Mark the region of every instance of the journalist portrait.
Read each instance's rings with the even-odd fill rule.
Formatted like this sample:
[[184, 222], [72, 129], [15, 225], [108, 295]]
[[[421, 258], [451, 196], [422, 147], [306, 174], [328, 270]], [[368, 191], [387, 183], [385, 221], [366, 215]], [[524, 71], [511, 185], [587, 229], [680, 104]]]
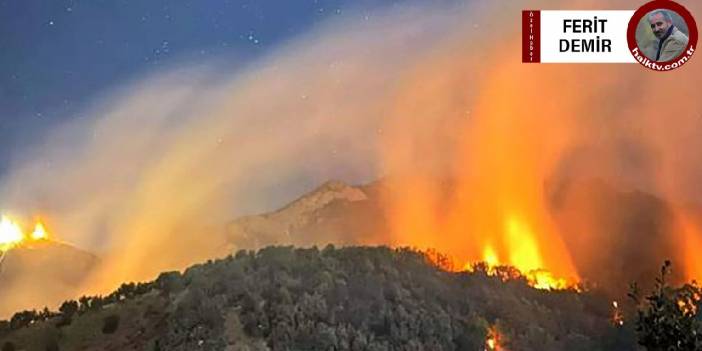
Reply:
[[659, 9], [649, 13], [647, 17], [652, 32], [656, 39], [652, 44], [650, 55], [646, 55], [655, 62], [662, 62], [670, 61], [681, 55], [686, 48], [689, 40], [687, 35], [674, 25], [671, 13], [667, 10]]

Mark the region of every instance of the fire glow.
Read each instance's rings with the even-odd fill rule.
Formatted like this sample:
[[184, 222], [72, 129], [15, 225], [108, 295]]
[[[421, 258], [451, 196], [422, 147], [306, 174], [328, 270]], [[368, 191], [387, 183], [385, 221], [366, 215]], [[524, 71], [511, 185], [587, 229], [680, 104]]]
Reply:
[[[512, 264], [524, 277], [531, 286], [537, 289], [548, 290], [556, 290], [572, 288], [577, 288], [577, 282], [554, 276], [551, 272], [537, 266], [526, 264], [517, 260], [513, 260]], [[497, 267], [504, 266], [499, 259], [493, 248], [489, 245], [485, 247], [482, 261], [487, 269], [486, 273], [492, 276], [499, 276]], [[474, 265], [469, 262], [462, 267], [466, 271], [474, 271]], [[531, 256], [533, 260], [539, 261], [539, 255]], [[507, 280], [510, 277], [502, 277]], [[526, 260], [528, 264], [531, 260]]]
[[2, 216], [0, 223], [0, 251], [4, 252], [27, 243], [48, 240], [48, 234], [43, 223], [40, 221], [36, 221], [34, 228], [30, 235], [26, 235], [23, 231], [21, 226], [14, 220], [6, 216]]
[[[533, 236], [528, 227], [514, 218], [510, 218], [505, 224], [505, 236], [510, 242], [510, 249], [507, 261], [503, 261], [491, 244], [486, 244], [483, 250], [482, 259], [476, 263], [471, 261], [466, 262], [462, 267], [463, 271], [473, 272], [479, 270], [484, 270], [488, 275], [497, 277], [506, 281], [520, 276], [526, 279], [529, 285], [537, 289], [546, 290], [580, 289], [577, 279], [572, 277], [568, 279], [556, 276], [550, 271], [542, 267], [542, 260]], [[453, 262], [442, 262], [442, 260], [451, 259], [443, 256], [436, 257], [434, 252], [428, 256], [438, 266], [448, 270], [453, 270]], [[517, 273], [510, 271], [510, 267], [516, 269]], [[507, 268], [501, 271], [500, 267]]]
[[500, 335], [497, 330], [498, 329], [494, 326], [493, 326], [488, 329], [488, 332], [485, 345], [485, 351], [498, 351], [503, 350], [500, 343]]
[[[506, 235], [511, 245], [509, 255], [509, 263], [520, 271], [526, 277], [528, 282], [535, 288], [548, 290], [553, 289], [564, 289], [574, 285], [563, 278], [557, 278], [551, 272], [544, 269], [541, 257], [533, 235], [528, 227], [517, 219], [513, 217], [507, 220], [505, 229]], [[484, 248], [483, 259], [488, 267], [488, 272], [494, 272], [496, 267], [502, 264], [496, 252], [489, 245]]]

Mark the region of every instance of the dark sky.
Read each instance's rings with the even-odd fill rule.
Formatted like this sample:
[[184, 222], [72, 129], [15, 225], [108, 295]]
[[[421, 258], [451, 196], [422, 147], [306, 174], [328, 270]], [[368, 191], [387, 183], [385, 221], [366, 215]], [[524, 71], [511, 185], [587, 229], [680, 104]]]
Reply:
[[351, 8], [355, 10], [388, 4], [392, 1], [324, 0], [269, 0], [263, 1], [215, 0], [0, 0], [0, 177], [8, 165], [8, 158], [30, 143], [57, 122], [76, 117], [83, 107], [98, 95], [121, 83], [148, 73], [184, 57], [220, 58], [233, 53], [240, 60], [252, 60], [281, 42], [301, 34], [312, 26], [332, 16], [339, 16]]

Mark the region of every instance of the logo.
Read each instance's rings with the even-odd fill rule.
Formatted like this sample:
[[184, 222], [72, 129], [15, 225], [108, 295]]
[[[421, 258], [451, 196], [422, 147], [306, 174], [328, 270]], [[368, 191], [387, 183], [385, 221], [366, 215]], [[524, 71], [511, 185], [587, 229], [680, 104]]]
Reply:
[[690, 12], [683, 6], [671, 0], [654, 0], [644, 5], [635, 11], [629, 22], [627, 32], [627, 40], [629, 49], [635, 60], [645, 67], [655, 71], [669, 71], [680, 67], [689, 61], [695, 52], [698, 38], [698, 32], [696, 23]]

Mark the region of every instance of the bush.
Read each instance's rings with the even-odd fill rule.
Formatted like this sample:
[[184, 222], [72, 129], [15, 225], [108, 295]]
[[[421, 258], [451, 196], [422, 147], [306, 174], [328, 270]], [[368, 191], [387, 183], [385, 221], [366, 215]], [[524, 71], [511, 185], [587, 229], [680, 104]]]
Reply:
[[39, 320], [39, 316], [35, 310], [29, 311], [25, 311], [19, 312], [13, 315], [10, 321], [10, 325], [11, 329], [19, 329], [25, 327], [38, 320]]
[[11, 330], [10, 326], [10, 322], [5, 320], [0, 320], [0, 336], [4, 335], [5, 334]]
[[638, 287], [634, 284], [629, 295], [634, 299], [638, 306], [638, 318], [636, 322], [636, 329], [639, 339], [639, 343], [648, 350], [684, 351], [702, 349], [702, 322], [699, 310], [702, 296], [702, 290], [696, 284], [686, 284], [679, 288], [672, 287], [667, 284], [666, 279], [670, 272], [671, 261], [666, 261], [661, 270], [661, 274], [656, 280], [654, 292], [644, 298], [641, 297]]
[[111, 315], [106, 317], [105, 318], [103, 324], [102, 330], [103, 334], [111, 334], [115, 332], [118, 328], [119, 327], [120, 317], [117, 315]]
[[179, 272], [174, 271], [172, 272], [165, 272], [160, 274], [156, 281], [156, 287], [166, 294], [178, 293], [184, 289], [185, 285], [183, 284], [181, 276]]

